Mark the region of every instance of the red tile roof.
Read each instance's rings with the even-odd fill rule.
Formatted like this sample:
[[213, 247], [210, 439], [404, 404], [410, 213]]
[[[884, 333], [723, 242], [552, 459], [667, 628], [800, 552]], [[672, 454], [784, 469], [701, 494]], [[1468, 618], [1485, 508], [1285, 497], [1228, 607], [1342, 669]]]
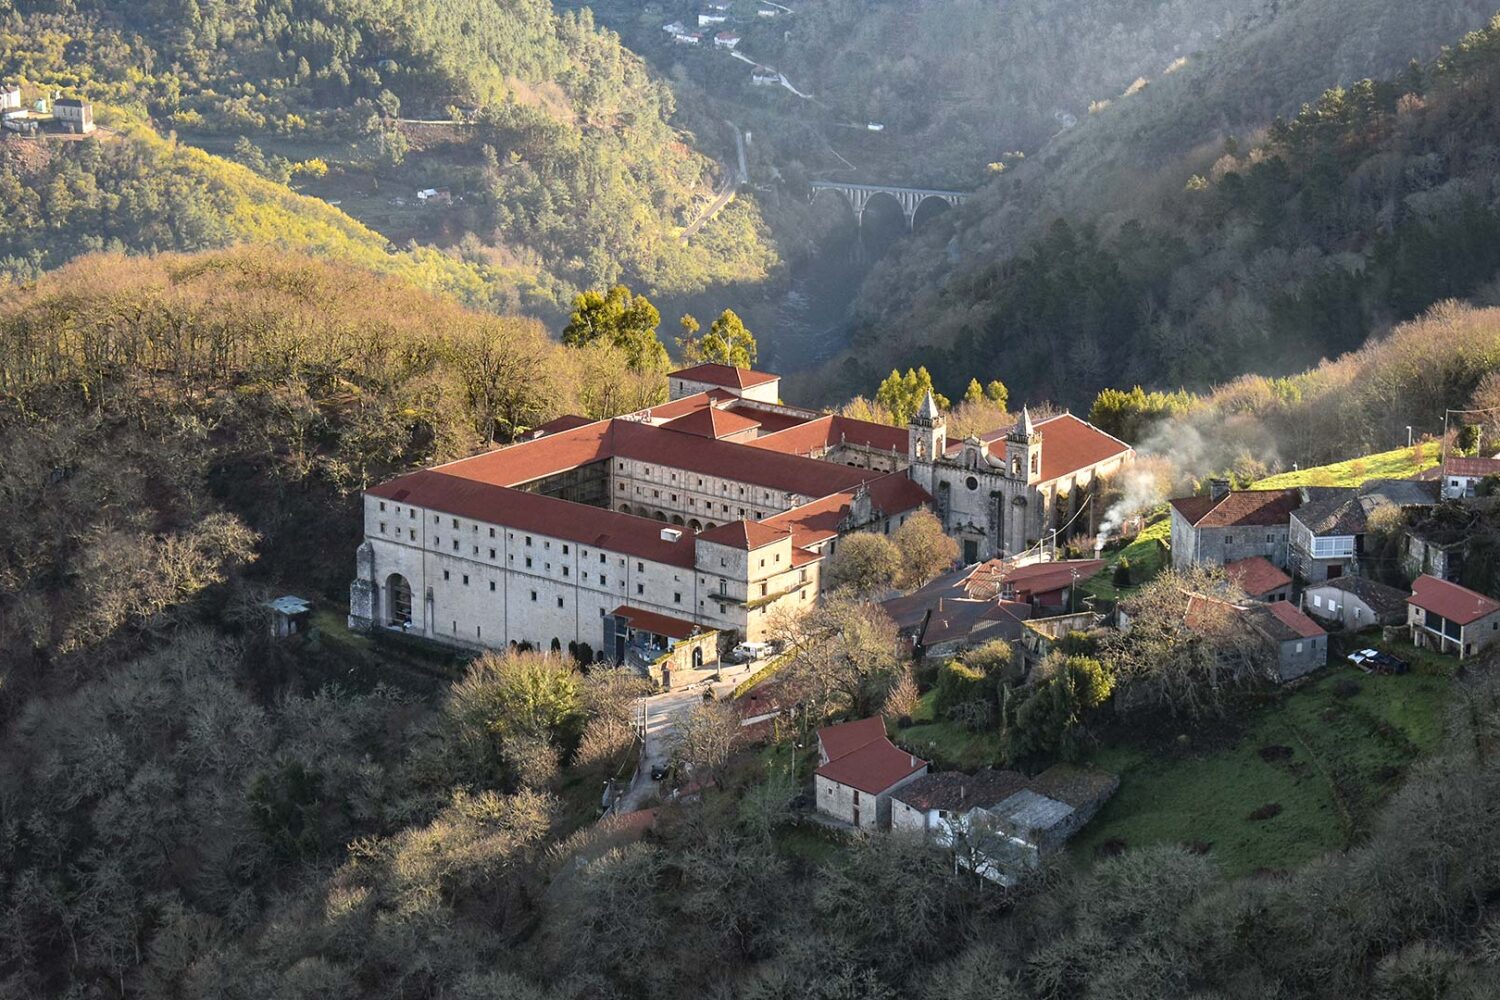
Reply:
[[[1042, 436], [1040, 482], [1050, 482], [1132, 451], [1131, 446], [1071, 414], [1063, 414], [1035, 423], [1035, 428]], [[986, 445], [1002, 441], [1014, 428], [1008, 427], [981, 436]]]
[[627, 620], [631, 628], [678, 640], [686, 639], [703, 631], [699, 626], [690, 621], [622, 604], [610, 613], [615, 617]]
[[[807, 547], [836, 536], [839, 526], [847, 515], [854, 499], [854, 492], [850, 490], [831, 494], [806, 504], [763, 519], [763, 524], [787, 528], [792, 531], [794, 545]], [[893, 517], [914, 510], [932, 501], [931, 495], [902, 471], [881, 475], [867, 484], [873, 506], [885, 517]]]
[[1490, 475], [1500, 475], [1500, 458], [1455, 456], [1447, 458], [1443, 465], [1443, 474], [1458, 477], [1482, 477]]
[[764, 435], [753, 443], [755, 447], [802, 455], [810, 455], [844, 443], [868, 447], [885, 452], [894, 451], [904, 456], [908, 446], [908, 433], [905, 429], [836, 415], [826, 415], [774, 433]]
[[1222, 527], [1286, 525], [1292, 512], [1300, 506], [1301, 500], [1297, 489], [1232, 491], [1216, 501], [1209, 497], [1190, 497], [1173, 499], [1169, 502], [1189, 523], [1197, 527]]
[[1013, 591], [1023, 601], [1028, 595], [1055, 591], [1072, 585], [1075, 573], [1079, 581], [1088, 579], [1100, 572], [1105, 564], [1102, 560], [1070, 560], [1048, 563], [1037, 563], [1013, 569], [1005, 573], [998, 581], [999, 592]]
[[852, 787], [872, 795], [879, 795], [909, 776], [925, 770], [928, 766], [926, 761], [898, 748], [883, 736], [818, 768], [815, 774], [840, 784]]
[[535, 438], [562, 431], [571, 430], [595, 422], [590, 418], [572, 414], [561, 416], [537, 426], [531, 430], [530, 437]]
[[831, 762], [877, 739], [885, 739], [886, 733], [884, 721], [877, 716], [846, 723], [822, 727], [818, 731], [818, 738], [823, 751]]
[[1414, 582], [1408, 603], [1461, 625], [1466, 625], [1500, 610], [1500, 602], [1458, 585], [1429, 575], [1423, 575]]
[[779, 376], [762, 372], [714, 363], [706, 363], [669, 373], [669, 378], [676, 378], [690, 381], [742, 389], [779, 381]]
[[753, 550], [788, 538], [789, 532], [787, 528], [769, 527], [764, 523], [747, 520], [740, 520], [726, 523], [704, 531], [697, 535], [698, 540], [738, 549]]
[[1264, 605], [1277, 619], [1302, 638], [1316, 638], [1326, 635], [1326, 631], [1308, 616], [1289, 602], [1279, 601]]
[[1291, 584], [1292, 578], [1264, 557], [1256, 556], [1233, 561], [1225, 564], [1224, 568], [1229, 578], [1250, 596], [1259, 597]]
[[681, 538], [674, 542], [661, 538], [661, 522], [456, 476], [437, 470], [422, 470], [370, 488], [369, 495], [463, 517], [619, 552], [660, 563], [688, 567], [693, 565], [694, 546], [692, 533], [684, 530]]
[[672, 419], [661, 425], [665, 429], [687, 433], [707, 438], [720, 439], [743, 434], [754, 430], [761, 425], [758, 421], [715, 407], [705, 407], [683, 416]]

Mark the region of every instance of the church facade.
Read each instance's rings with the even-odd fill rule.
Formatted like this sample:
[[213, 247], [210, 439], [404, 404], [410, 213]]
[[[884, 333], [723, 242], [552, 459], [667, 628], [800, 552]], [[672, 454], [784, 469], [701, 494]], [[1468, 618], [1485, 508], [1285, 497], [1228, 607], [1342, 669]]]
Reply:
[[1035, 422], [1025, 407], [1016, 425], [954, 443], [948, 442], [944, 418], [930, 392], [909, 426], [908, 476], [933, 496], [933, 507], [948, 534], [959, 542], [963, 563], [1018, 556], [1069, 538], [1096, 533], [1103, 512], [1099, 496], [1104, 482], [1134, 459], [1133, 448], [1077, 417], [1066, 413]]

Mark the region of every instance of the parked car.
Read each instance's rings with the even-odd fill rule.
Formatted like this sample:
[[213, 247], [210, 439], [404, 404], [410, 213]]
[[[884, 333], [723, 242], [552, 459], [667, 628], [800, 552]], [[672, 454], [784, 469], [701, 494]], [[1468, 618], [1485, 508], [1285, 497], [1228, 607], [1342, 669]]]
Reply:
[[736, 662], [745, 663], [760, 659], [769, 654], [771, 650], [769, 643], [759, 642], [744, 642], [734, 647], [730, 657]]
[[1348, 654], [1347, 660], [1356, 666], [1366, 670], [1366, 664], [1372, 661], [1381, 654], [1378, 650], [1372, 648], [1368, 648]]
[[1368, 648], [1349, 654], [1346, 658], [1353, 664], [1368, 673], [1404, 674], [1409, 671], [1409, 663], [1388, 653], [1372, 648]]

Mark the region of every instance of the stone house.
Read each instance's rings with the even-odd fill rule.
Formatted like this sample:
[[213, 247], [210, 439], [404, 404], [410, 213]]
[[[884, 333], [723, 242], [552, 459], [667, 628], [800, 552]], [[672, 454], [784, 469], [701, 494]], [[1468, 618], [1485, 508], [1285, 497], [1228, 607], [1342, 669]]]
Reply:
[[904, 786], [893, 794], [891, 805], [891, 829], [893, 833], [904, 833], [931, 840], [944, 847], [951, 843], [954, 826], [962, 815], [973, 809], [995, 806], [1028, 785], [1029, 778], [1015, 771], [984, 769], [973, 775], [950, 771], [928, 773]]
[[1397, 625], [1407, 620], [1406, 592], [1363, 577], [1346, 576], [1334, 578], [1305, 588], [1302, 595], [1302, 609], [1315, 619], [1345, 630], [1358, 631], [1378, 625]]
[[885, 736], [884, 722], [878, 717], [818, 730], [821, 765], [814, 772], [815, 803], [819, 812], [859, 829], [870, 830], [889, 828], [892, 797], [897, 790], [926, 773], [928, 762], [898, 748]]
[[54, 118], [68, 131], [83, 134], [94, 132], [93, 108], [91, 102], [73, 98], [63, 98], [54, 102], [53, 109]]
[[1411, 595], [1407, 598], [1408, 620], [1412, 643], [1420, 648], [1455, 654], [1461, 659], [1474, 655], [1500, 638], [1500, 602], [1451, 582], [1424, 575], [1414, 581]]
[[1303, 676], [1327, 665], [1329, 652], [1327, 634], [1320, 625], [1288, 601], [1268, 604], [1254, 604], [1241, 609], [1246, 624], [1267, 643], [1273, 656], [1278, 680], [1283, 683]]
[[1260, 556], [1281, 569], [1287, 567], [1289, 518], [1301, 503], [1301, 495], [1294, 489], [1231, 491], [1217, 480], [1210, 495], [1171, 499], [1170, 504], [1172, 561], [1175, 568], [1182, 570], [1194, 565], [1221, 565]]
[[1380, 510], [1391, 509], [1407, 510], [1431, 507], [1438, 502], [1438, 484], [1424, 481], [1375, 479], [1355, 488], [1305, 487], [1300, 489], [1302, 503], [1290, 516], [1289, 555], [1288, 567], [1301, 581], [1316, 583], [1339, 576], [1359, 573], [1371, 516]]

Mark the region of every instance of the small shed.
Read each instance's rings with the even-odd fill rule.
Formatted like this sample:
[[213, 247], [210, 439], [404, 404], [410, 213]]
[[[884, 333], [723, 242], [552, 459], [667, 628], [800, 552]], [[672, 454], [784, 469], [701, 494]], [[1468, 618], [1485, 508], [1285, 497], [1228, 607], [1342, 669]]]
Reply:
[[276, 638], [285, 638], [305, 631], [309, 624], [312, 608], [311, 603], [305, 599], [291, 595], [284, 595], [267, 603], [272, 613], [272, 635]]

